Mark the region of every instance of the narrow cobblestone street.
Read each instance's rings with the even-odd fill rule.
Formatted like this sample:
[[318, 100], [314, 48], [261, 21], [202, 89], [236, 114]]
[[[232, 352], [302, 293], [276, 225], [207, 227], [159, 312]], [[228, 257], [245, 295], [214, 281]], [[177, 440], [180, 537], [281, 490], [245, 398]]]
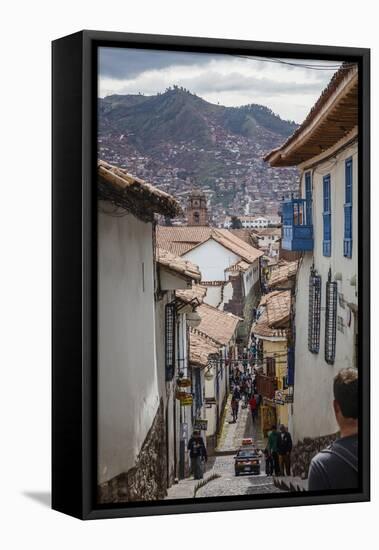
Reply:
[[260, 429], [260, 420], [258, 417], [254, 426], [253, 424], [249, 407], [243, 408], [240, 403], [238, 418], [236, 423], [232, 423], [231, 404], [231, 395], [229, 395], [225, 408], [224, 422], [216, 450], [216, 453], [224, 453], [236, 451], [241, 445], [242, 439], [249, 437], [253, 438], [254, 443], [257, 448], [262, 449], [266, 446], [266, 442]]
[[[248, 407], [244, 408], [240, 407], [237, 422], [233, 423], [231, 417], [231, 410], [230, 406], [231, 396], [229, 396], [225, 409], [223, 424], [215, 456], [209, 458], [204, 476], [204, 480], [211, 478], [216, 474], [218, 478], [212, 479], [196, 491], [196, 498], [239, 495], [250, 495], [268, 493], [277, 493], [282, 491], [274, 485], [273, 478], [266, 476], [264, 457], [261, 458], [261, 471], [259, 475], [248, 474], [235, 476], [234, 465], [234, 456], [241, 444], [243, 438], [251, 437], [256, 447], [262, 450], [266, 447], [266, 441], [260, 429], [260, 418], [253, 424], [251, 415]], [[199, 481], [192, 479], [182, 480], [177, 484], [171, 487], [166, 498], [170, 499], [183, 498], [193, 498], [195, 489]]]
[[240, 446], [243, 438], [251, 437], [256, 447], [263, 450], [266, 445], [266, 441], [260, 429], [260, 421], [259, 417], [253, 425], [249, 407], [243, 408], [240, 405], [238, 418], [236, 423], [231, 423], [231, 413], [230, 402], [231, 398], [230, 395], [226, 405], [224, 419], [224, 423], [218, 446], [216, 450], [216, 455], [213, 459], [213, 465], [208, 475], [216, 474], [221, 477], [213, 480], [197, 491], [197, 498], [206, 497], [256, 494], [280, 492], [280, 489], [276, 488], [271, 477], [267, 477], [265, 473], [264, 457], [261, 458], [261, 473], [258, 475], [245, 475], [235, 476], [234, 467], [234, 457], [235, 453]]
[[233, 455], [217, 456], [214, 463], [211, 473], [217, 473], [220, 477], [211, 481], [197, 491], [196, 498], [207, 497], [226, 496], [239, 495], [250, 495], [266, 493], [272, 493], [283, 492], [275, 486], [271, 477], [267, 477], [264, 471], [264, 464], [261, 465], [261, 475], [251, 475], [249, 474], [236, 477], [234, 473], [234, 462]]

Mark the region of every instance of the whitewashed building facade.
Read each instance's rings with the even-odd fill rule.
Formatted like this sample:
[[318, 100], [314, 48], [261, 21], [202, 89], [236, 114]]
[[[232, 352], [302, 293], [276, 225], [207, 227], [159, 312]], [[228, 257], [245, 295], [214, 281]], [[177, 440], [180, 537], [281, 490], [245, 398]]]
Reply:
[[217, 436], [221, 429], [221, 420], [229, 390], [229, 385], [230, 363], [238, 357], [236, 346], [238, 326], [242, 321], [242, 319], [232, 314], [221, 311], [205, 303], [196, 308], [201, 320], [199, 324], [192, 332], [199, 338], [203, 339], [217, 348], [217, 359], [207, 363], [204, 375], [204, 391], [205, 417], [207, 421], [206, 439], [209, 453], [212, 453], [216, 446], [217, 440]]
[[[180, 206], [174, 198], [139, 179], [135, 179], [125, 171], [100, 161], [98, 168], [98, 394], [98, 498], [101, 503], [164, 498], [167, 489], [166, 460], [167, 455], [165, 405], [161, 384], [161, 375], [157, 358], [157, 335], [155, 321], [155, 305], [156, 285], [154, 247], [154, 213], [172, 217], [180, 213]], [[186, 285], [199, 275], [186, 273]], [[176, 276], [167, 273], [171, 285]], [[183, 278], [178, 278], [183, 286]]]
[[167, 487], [171, 486], [175, 480], [185, 478], [189, 471], [188, 456], [186, 451], [188, 440], [193, 428], [193, 421], [196, 416], [193, 404], [186, 404], [178, 398], [177, 392], [178, 386], [178, 380], [188, 380], [190, 384], [187, 389], [182, 389], [190, 395], [196, 391], [196, 377], [192, 376], [189, 352], [189, 326], [200, 323], [200, 318], [195, 312], [197, 306], [202, 302], [203, 290], [197, 291], [198, 285], [192, 287], [192, 282], [200, 283], [201, 273], [195, 265], [162, 249], [158, 248], [156, 252], [157, 262], [157, 280], [155, 298], [155, 316], [158, 375], [158, 390], [163, 402], [165, 425], [166, 465]]
[[302, 252], [297, 275], [295, 309], [295, 372], [294, 398], [289, 423], [295, 442], [307, 437], [316, 438], [334, 433], [337, 429], [332, 407], [333, 395], [333, 378], [341, 368], [357, 367], [356, 352], [358, 329], [358, 220], [357, 216], [358, 186], [358, 71], [356, 66], [342, 65], [304, 122], [282, 147], [271, 152], [265, 159], [273, 166], [290, 166], [297, 165], [301, 173], [300, 198], [287, 201], [283, 206], [283, 226], [282, 245], [284, 249]]
[[240, 239], [228, 231], [222, 231], [215, 229], [211, 234], [209, 239], [201, 243], [187, 252], [182, 256], [198, 265], [202, 274], [202, 284], [207, 287], [207, 293], [203, 301], [222, 311], [232, 313], [245, 319], [241, 324], [239, 333], [242, 339], [246, 339], [249, 332], [252, 320], [251, 313], [254, 306], [258, 304], [260, 293], [260, 259], [264, 253]]
[[226, 229], [219, 229], [211, 227], [159, 227], [157, 232], [159, 245], [198, 265], [202, 275], [202, 285], [206, 286], [207, 292], [204, 301], [210, 305], [222, 311], [229, 312], [244, 318], [244, 322], [239, 325], [239, 335], [242, 341], [248, 339], [252, 318], [252, 310], [258, 304], [261, 290], [260, 269], [260, 260], [264, 253], [237, 236], [233, 232]]

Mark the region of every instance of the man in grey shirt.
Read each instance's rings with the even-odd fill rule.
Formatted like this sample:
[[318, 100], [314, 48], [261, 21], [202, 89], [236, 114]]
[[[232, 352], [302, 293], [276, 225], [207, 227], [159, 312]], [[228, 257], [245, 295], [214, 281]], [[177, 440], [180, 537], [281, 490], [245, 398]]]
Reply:
[[340, 429], [340, 437], [333, 444], [316, 455], [311, 462], [308, 478], [308, 490], [313, 491], [336, 489], [349, 489], [358, 488], [358, 373], [356, 369], [343, 369], [335, 376], [333, 385], [334, 397], [333, 406], [336, 419]]

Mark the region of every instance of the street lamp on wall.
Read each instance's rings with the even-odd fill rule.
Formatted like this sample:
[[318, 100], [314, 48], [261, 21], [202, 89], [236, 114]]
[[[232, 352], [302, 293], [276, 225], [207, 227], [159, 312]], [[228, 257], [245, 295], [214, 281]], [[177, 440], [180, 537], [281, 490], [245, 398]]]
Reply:
[[[215, 376], [214, 371], [214, 367], [215, 369], [221, 360], [219, 354], [213, 354], [209, 356], [209, 360], [204, 374], [204, 378], [208, 381], [212, 380]], [[216, 370], [216, 375], [218, 376], [221, 374]]]
[[194, 328], [198, 327], [201, 322], [201, 318], [199, 314], [195, 311], [193, 311], [191, 312], [186, 314], [186, 320], [189, 327]]
[[212, 371], [211, 372], [211, 367], [209, 367], [208, 370], [205, 371], [204, 377], [207, 381], [211, 381], [214, 377], [214, 375]]

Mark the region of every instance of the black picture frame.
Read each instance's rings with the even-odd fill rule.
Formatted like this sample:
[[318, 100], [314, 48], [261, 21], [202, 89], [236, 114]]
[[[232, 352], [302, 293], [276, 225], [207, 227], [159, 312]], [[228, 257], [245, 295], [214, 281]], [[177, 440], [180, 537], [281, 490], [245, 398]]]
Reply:
[[[89, 519], [293, 506], [366, 501], [370, 499], [370, 240], [370, 50], [358, 48], [261, 42], [235, 40], [106, 32], [86, 30], [54, 41], [52, 45], [53, 143], [52, 147], [53, 165], [52, 171], [53, 189], [52, 205], [53, 223], [52, 359], [52, 509], [83, 519]], [[96, 100], [97, 62], [96, 51], [99, 46], [118, 46], [199, 52], [246, 54], [286, 58], [330, 60], [336, 58], [358, 63], [360, 107], [359, 124], [359, 178], [360, 182], [359, 211], [359, 291], [360, 425], [360, 457], [361, 485], [359, 490], [340, 493], [261, 495], [253, 500], [246, 497], [142, 503], [107, 506], [96, 505], [96, 356], [97, 352], [96, 285], [97, 265], [96, 204]]]

